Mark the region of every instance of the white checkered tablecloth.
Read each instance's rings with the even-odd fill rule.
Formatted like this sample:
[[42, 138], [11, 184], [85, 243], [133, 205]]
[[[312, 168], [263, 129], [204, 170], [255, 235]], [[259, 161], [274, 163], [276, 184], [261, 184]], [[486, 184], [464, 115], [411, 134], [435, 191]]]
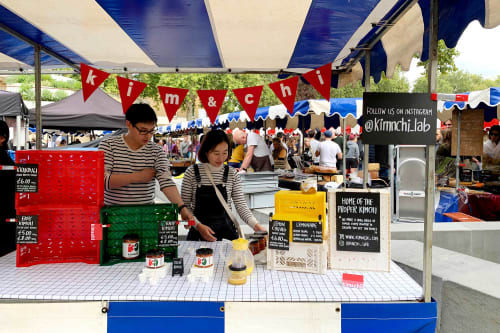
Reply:
[[[8, 299], [87, 301], [202, 301], [307, 302], [367, 302], [414, 301], [422, 299], [422, 288], [399, 267], [393, 262], [389, 273], [377, 272], [358, 272], [330, 270], [325, 275], [267, 270], [265, 266], [257, 265], [245, 285], [235, 286], [228, 284], [224, 264], [231, 247], [231, 242], [206, 243], [202, 242], [181, 242], [179, 249], [179, 256], [184, 258], [185, 272], [183, 276], [172, 277], [170, 267], [165, 278], [159, 280], [158, 285], [151, 285], [148, 281], [141, 283], [138, 277], [144, 267], [144, 263], [140, 262], [123, 263], [110, 266], [91, 265], [82, 263], [48, 264], [19, 268], [15, 268], [15, 252], [0, 258], [0, 299]], [[208, 282], [189, 282], [187, 276], [195, 259], [194, 250], [200, 247], [210, 247], [214, 249], [214, 277]], [[364, 274], [364, 285], [362, 289], [343, 287], [341, 274], [346, 272]]]

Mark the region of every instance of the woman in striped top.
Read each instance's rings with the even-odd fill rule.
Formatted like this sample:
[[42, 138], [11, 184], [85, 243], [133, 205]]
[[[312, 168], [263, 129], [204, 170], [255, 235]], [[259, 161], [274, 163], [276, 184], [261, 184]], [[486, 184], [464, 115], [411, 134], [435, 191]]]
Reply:
[[229, 141], [226, 134], [220, 130], [212, 130], [205, 135], [200, 147], [198, 158], [202, 163], [191, 166], [185, 171], [181, 192], [182, 199], [195, 214], [196, 226], [190, 229], [187, 239], [213, 241], [225, 239], [233, 240], [239, 237], [234, 225], [222, 205], [208, 176], [210, 171], [215, 184], [230, 208], [233, 202], [240, 217], [256, 231], [265, 230], [257, 221], [247, 206], [242, 189], [241, 181], [235, 169], [224, 164], [229, 155]]

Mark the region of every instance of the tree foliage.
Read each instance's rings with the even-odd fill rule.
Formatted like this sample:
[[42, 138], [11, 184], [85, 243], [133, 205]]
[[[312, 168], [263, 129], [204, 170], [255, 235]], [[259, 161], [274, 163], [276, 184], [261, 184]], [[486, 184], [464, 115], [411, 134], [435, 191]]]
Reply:
[[[459, 93], [477, 90], [482, 90], [491, 87], [500, 85], [500, 76], [498, 76], [496, 80], [484, 79], [481, 75], [473, 74], [459, 70], [446, 74], [438, 73], [437, 80], [437, 91], [441, 93]], [[427, 76], [421, 76], [416, 80], [412, 92], [428, 92], [427, 83]]]
[[[454, 48], [447, 48], [447, 47], [443, 40], [439, 40], [438, 45], [438, 64], [437, 69], [439, 73], [443, 74], [447, 74], [458, 70], [455, 63], [455, 57], [461, 54]], [[427, 78], [428, 60], [424, 62], [420, 60], [417, 65], [423, 67], [424, 67], [424, 76]]]

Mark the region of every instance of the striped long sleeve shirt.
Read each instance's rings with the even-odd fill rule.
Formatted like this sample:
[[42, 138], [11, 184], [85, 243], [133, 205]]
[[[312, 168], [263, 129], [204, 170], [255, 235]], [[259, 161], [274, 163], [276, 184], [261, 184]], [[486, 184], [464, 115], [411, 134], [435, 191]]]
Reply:
[[101, 142], [99, 149], [105, 152], [105, 183], [104, 202], [106, 205], [123, 204], [149, 204], [154, 202], [155, 182], [154, 177], [150, 182], [144, 183], [134, 183], [114, 189], [110, 189], [110, 178], [112, 173], [126, 174], [140, 171], [146, 168], [154, 168], [156, 172], [155, 177], [159, 182], [161, 189], [175, 185], [169, 170], [167, 157], [165, 153], [159, 145], [150, 142], [136, 150], [132, 150], [125, 141], [123, 135], [115, 136]]
[[[248, 207], [243, 193], [241, 180], [235, 169], [231, 167], [229, 167], [228, 179], [226, 185], [226, 189], [229, 208], [233, 202], [239, 215], [243, 221], [253, 228], [258, 222], [253, 215]], [[190, 166], [185, 172], [181, 189], [181, 196], [183, 201], [193, 212], [196, 205], [196, 192], [197, 184], [195, 175], [194, 166]], [[223, 183], [224, 166], [216, 168], [207, 163], [198, 164], [199, 168], [201, 181], [200, 185], [207, 186], [213, 186], [207, 175], [205, 167], [209, 167], [213, 178], [216, 185]]]

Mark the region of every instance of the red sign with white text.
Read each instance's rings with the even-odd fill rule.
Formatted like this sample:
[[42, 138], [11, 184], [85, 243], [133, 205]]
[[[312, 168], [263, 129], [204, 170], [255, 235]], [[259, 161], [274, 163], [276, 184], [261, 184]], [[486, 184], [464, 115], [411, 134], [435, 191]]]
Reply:
[[294, 104], [298, 83], [299, 78], [300, 77], [297, 76], [284, 80], [279, 81], [269, 84], [269, 86], [280, 100], [285, 106], [290, 114], [293, 115]]
[[261, 96], [263, 90], [263, 86], [256, 86], [254, 87], [250, 87], [237, 89], [233, 89], [233, 93], [237, 98], [242, 107], [246, 112], [252, 122], [255, 120], [255, 116], [256, 112]]
[[364, 277], [363, 275], [353, 274], [343, 273], [342, 278], [342, 282], [344, 286], [354, 288], [363, 288], [364, 282]]
[[170, 122], [171, 122], [173, 118], [178, 110], [189, 90], [187, 89], [176, 88], [163, 86], [158, 86], [159, 95], [162, 102], [164, 106], [166, 114]]
[[200, 100], [206, 111], [211, 123], [214, 124], [219, 111], [224, 101], [225, 95], [226, 97], [227, 90], [198, 90], [197, 93], [200, 99]]
[[318, 68], [312, 70], [302, 75], [327, 101], [330, 101], [331, 81], [331, 63], [322, 66]]
[[129, 79], [117, 76], [117, 80], [122, 106], [123, 111], [125, 114], [128, 109], [142, 92], [146, 88], [147, 84], [145, 83]]
[[110, 74], [105, 72], [82, 63], [81, 62], [80, 67], [82, 86], [83, 97], [85, 102], [99, 86]]

